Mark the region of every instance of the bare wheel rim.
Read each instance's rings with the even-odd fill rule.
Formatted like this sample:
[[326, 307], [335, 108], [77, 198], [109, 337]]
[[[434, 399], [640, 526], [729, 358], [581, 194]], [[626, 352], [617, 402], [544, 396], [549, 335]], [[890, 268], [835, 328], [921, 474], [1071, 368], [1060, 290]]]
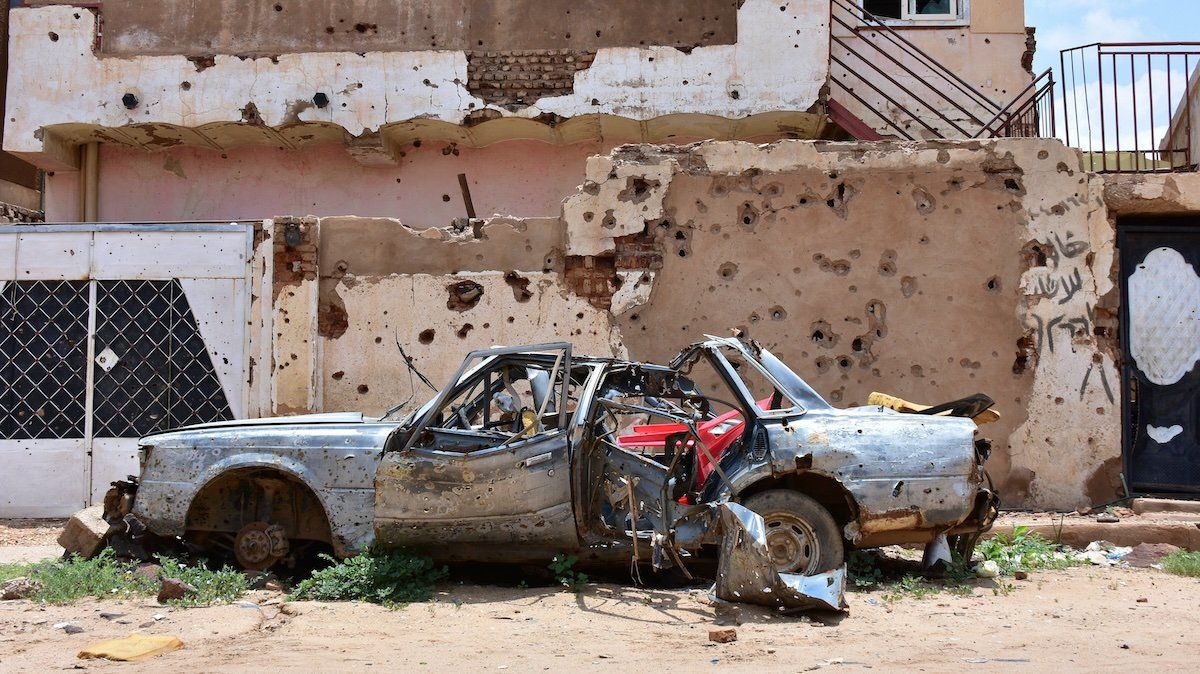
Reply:
[[270, 532], [270, 526], [265, 522], [254, 522], [243, 527], [235, 537], [234, 546], [234, 554], [239, 564], [244, 568], [250, 570], [262, 570], [268, 568], [280, 559], [274, 550]]
[[795, 573], [810, 575], [816, 572], [820, 557], [820, 544], [813, 528], [807, 521], [788, 513], [773, 513], [764, 517], [766, 528], [766, 541], [771, 561], [780, 572]]

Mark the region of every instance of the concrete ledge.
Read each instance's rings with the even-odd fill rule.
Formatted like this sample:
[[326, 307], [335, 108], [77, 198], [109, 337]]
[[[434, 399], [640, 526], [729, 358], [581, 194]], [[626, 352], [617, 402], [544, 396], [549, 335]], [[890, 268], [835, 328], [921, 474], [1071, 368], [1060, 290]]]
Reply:
[[1102, 523], [1090, 518], [1068, 517], [1059, 522], [1057, 517], [1044, 516], [1002, 517], [984, 537], [991, 537], [998, 533], [1010, 533], [1015, 526], [1024, 526], [1052, 541], [1057, 541], [1075, 548], [1084, 548], [1093, 541], [1107, 541], [1119, 546], [1134, 546], [1144, 543], [1167, 543], [1191, 551], [1200, 550], [1200, 515], [1191, 521], [1172, 518], [1168, 520], [1142, 517], [1125, 518], [1116, 523]]
[[1175, 500], [1169, 499], [1135, 498], [1131, 502], [1130, 507], [1136, 514], [1157, 513], [1182, 513], [1200, 515], [1200, 501]]

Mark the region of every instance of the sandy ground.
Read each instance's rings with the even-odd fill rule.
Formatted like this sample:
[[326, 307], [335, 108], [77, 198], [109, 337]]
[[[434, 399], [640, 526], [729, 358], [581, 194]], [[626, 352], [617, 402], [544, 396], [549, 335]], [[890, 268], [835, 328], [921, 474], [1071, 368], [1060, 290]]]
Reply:
[[[367, 667], [409, 671], [559, 671], [584, 669], [690, 671], [713, 668], [741, 671], [776, 671], [894, 669], [930, 671], [1069, 670], [1126, 671], [1134, 669], [1193, 671], [1200, 643], [1194, 620], [1200, 581], [1171, 576], [1156, 570], [1088, 567], [1035, 573], [997, 594], [991, 581], [981, 581], [969, 598], [947, 593], [889, 601], [882, 590], [850, 592], [848, 614], [788, 618], [757, 607], [715, 607], [700, 588], [646, 589], [607, 584], [592, 585], [579, 595], [548, 588], [512, 588], [459, 584], [442, 586], [433, 602], [391, 610], [364, 604], [290, 603], [278, 594], [255, 593], [238, 605], [197, 609], [169, 609], [149, 600], [122, 603], [88, 601], [69, 606], [41, 606], [25, 601], [0, 602], [0, 671], [41, 671], [82, 667], [93, 670], [230, 672], [251, 669], [362, 670]], [[123, 636], [137, 628], [146, 633], [178, 635], [187, 648], [139, 664], [76, 660], [77, 651], [97, 641]], [[708, 630], [735, 623], [739, 640], [729, 644], [709, 643]], [[52, 625], [69, 621], [85, 630], [71, 635]], [[101, 611], [125, 615], [100, 617]]]
[[62, 553], [62, 548], [58, 545], [56, 540], [66, 521], [46, 519], [0, 519], [0, 563], [12, 563], [36, 561], [48, 557], [59, 557]]

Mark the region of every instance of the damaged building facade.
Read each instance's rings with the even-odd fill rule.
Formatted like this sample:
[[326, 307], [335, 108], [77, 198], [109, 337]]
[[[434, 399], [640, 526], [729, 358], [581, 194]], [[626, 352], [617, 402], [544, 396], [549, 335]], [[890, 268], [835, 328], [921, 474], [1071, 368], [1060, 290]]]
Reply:
[[[828, 0], [718, 0], [588, 4], [542, 0], [455, 0], [451, 2], [245, 2], [236, 11], [177, 0], [92, 4], [30, 0], [11, 10], [4, 150], [44, 171], [44, 220], [64, 224], [0, 229], [0, 350], [5, 384], [0, 456], [20, 479], [0, 477], [0, 516], [58, 516], [100, 497], [110, 482], [136, 470], [136, 436], [184, 423], [350, 409], [374, 414], [433, 395], [404, 361], [441, 386], [469, 349], [570, 339], [576, 352], [663, 362], [688, 343], [738, 327], [778, 354], [836, 406], [863, 405], [873, 390], [933, 404], [983, 391], [998, 401], [990, 472], [1006, 506], [1072, 508], [1109, 502], [1127, 490], [1184, 492], [1200, 488], [1200, 429], [1193, 427], [1197, 343], [1194, 256], [1200, 185], [1187, 160], [1162, 173], [1099, 172], [1093, 157], [1054, 138], [1053, 82], [1029, 71], [1033, 47], [1020, 0], [878, 1]], [[1155, 388], [1128, 394], [1140, 371], [1165, 392], [1151, 409]], [[1162, 288], [1183, 301], [1163, 307]]]

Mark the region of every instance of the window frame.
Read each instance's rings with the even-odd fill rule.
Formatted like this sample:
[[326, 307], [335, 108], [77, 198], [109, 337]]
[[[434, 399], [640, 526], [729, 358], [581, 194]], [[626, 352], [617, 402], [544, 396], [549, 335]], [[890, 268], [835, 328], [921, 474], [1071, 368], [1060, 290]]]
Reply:
[[[901, 18], [877, 17], [892, 28], [903, 27], [958, 27], [970, 25], [970, 8], [971, 0], [951, 0], [953, 11], [948, 14], [916, 14], [915, 9], [915, 0], [899, 0]], [[860, 8], [864, 5], [863, 0], [857, 0]]]

